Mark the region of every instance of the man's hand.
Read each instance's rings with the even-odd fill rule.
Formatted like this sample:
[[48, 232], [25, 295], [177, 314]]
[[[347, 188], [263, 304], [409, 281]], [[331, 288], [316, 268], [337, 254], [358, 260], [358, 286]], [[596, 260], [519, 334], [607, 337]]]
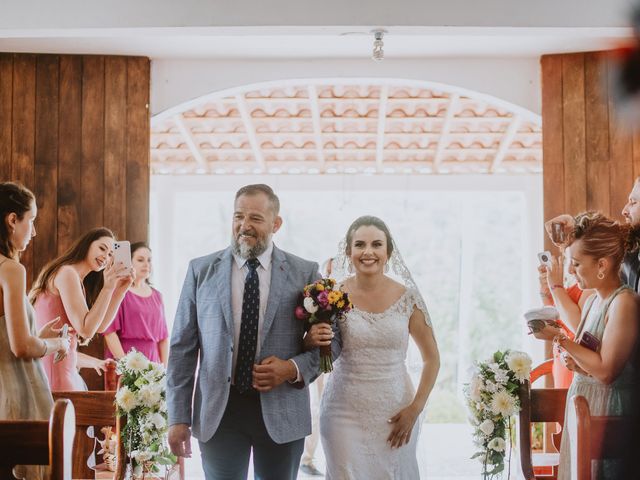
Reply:
[[174, 455], [187, 458], [190, 458], [192, 453], [190, 440], [191, 436], [190, 426], [186, 424], [175, 424], [169, 427], [168, 438], [168, 442], [171, 450]]
[[292, 381], [296, 379], [297, 375], [296, 368], [292, 361], [284, 360], [274, 356], [270, 356], [262, 361], [259, 365], [254, 365], [253, 372], [253, 387], [260, 392], [267, 392], [278, 386], [286, 381]]

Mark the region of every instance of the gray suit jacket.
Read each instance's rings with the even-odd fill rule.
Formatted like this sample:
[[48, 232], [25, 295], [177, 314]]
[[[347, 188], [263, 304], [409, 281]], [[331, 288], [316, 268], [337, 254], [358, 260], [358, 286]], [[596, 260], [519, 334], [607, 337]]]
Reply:
[[[182, 290], [172, 331], [167, 376], [167, 400], [170, 425], [183, 423], [191, 425], [194, 436], [205, 443], [216, 433], [227, 403], [231, 385], [234, 330], [231, 302], [231, 272], [233, 256], [230, 248], [191, 261]], [[264, 422], [271, 438], [279, 444], [302, 438], [311, 433], [308, 384], [317, 377], [319, 365], [318, 350], [303, 352], [304, 323], [294, 317], [294, 312], [298, 298], [304, 286], [319, 278], [318, 265], [282, 251], [274, 246], [272, 257], [271, 281], [269, 297], [263, 325], [259, 360], [273, 355], [283, 359], [294, 359], [304, 380], [293, 385], [286, 382], [269, 392], [260, 394]]]

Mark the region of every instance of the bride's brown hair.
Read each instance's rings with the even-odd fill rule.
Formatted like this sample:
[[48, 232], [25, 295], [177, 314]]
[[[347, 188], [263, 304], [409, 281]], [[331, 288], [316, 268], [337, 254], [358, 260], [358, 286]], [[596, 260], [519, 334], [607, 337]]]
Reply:
[[374, 216], [361, 216], [352, 223], [349, 228], [346, 235], [346, 253], [348, 256], [351, 252], [351, 246], [353, 238], [353, 235], [358, 228], [365, 226], [372, 226], [382, 231], [385, 235], [387, 243], [387, 255], [390, 257], [393, 251], [393, 240], [389, 229], [383, 220]]

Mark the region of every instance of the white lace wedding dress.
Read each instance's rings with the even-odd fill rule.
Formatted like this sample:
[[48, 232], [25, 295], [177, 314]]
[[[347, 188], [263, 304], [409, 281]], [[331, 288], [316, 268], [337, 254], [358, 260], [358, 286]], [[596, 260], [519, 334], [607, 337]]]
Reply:
[[[409, 318], [419, 302], [415, 290], [407, 290], [395, 303], [382, 313], [371, 313], [353, 308], [339, 323], [342, 345], [341, 353], [334, 365], [334, 370], [327, 380], [321, 403], [320, 420], [321, 439], [327, 462], [326, 479], [335, 480], [413, 480], [420, 479], [416, 455], [419, 427], [417, 421], [412, 433], [410, 443], [394, 450], [386, 441], [393, 427], [387, 420], [411, 403], [415, 392], [405, 364], [409, 334]], [[425, 318], [430, 325], [428, 313], [424, 311]]]

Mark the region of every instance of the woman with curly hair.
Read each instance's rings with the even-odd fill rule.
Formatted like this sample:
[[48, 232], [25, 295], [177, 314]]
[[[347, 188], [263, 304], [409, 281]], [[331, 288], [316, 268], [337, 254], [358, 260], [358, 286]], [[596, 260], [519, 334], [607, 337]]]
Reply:
[[[548, 326], [542, 332], [542, 337], [553, 342], [564, 351], [563, 358], [567, 368], [574, 371], [574, 377], [566, 398], [576, 395], [583, 395], [589, 403], [591, 414], [612, 416], [631, 415], [634, 409], [635, 378], [634, 365], [639, 328], [640, 308], [640, 297], [629, 287], [623, 284], [620, 275], [620, 267], [626, 253], [634, 249], [631, 227], [612, 220], [599, 213], [589, 212], [576, 216], [569, 242], [571, 261], [569, 269], [582, 289], [594, 289], [595, 293], [586, 301], [574, 341], [568, 339], [559, 329]], [[571, 478], [570, 445], [571, 440], [564, 430], [561, 443], [561, 457], [558, 479], [565, 480]], [[597, 465], [599, 479], [621, 479], [620, 462], [604, 461]]]

